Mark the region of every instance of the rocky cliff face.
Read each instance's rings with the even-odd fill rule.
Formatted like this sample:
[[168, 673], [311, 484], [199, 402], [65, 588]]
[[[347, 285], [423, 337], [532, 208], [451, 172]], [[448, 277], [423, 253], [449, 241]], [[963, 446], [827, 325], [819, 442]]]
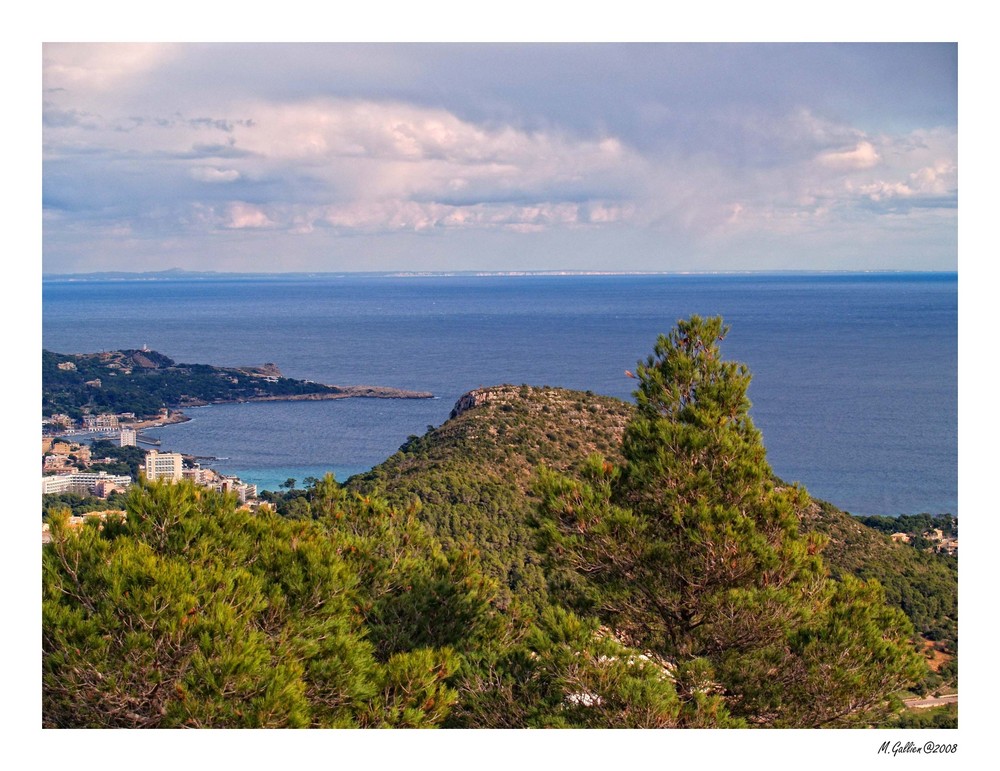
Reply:
[[475, 389], [464, 394], [457, 401], [449, 416], [449, 419], [454, 419], [467, 411], [494, 401], [502, 400], [507, 393], [507, 389], [514, 387], [499, 386], [497, 387]]

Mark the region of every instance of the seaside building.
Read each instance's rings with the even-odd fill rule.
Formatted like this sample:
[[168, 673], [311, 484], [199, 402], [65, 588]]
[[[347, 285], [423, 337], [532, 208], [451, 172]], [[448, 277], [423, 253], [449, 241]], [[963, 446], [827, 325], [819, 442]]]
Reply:
[[233, 492], [237, 495], [238, 499], [241, 504], [246, 504], [248, 500], [256, 498], [257, 494], [257, 489], [256, 485], [244, 483], [239, 478], [233, 477], [223, 477], [221, 481], [213, 488], [219, 492]]
[[78, 469], [74, 462], [70, 460], [67, 455], [46, 455], [43, 460], [43, 470], [61, 473], [77, 472]]
[[63, 441], [56, 441], [49, 446], [46, 462], [48, 458], [57, 457], [64, 459], [71, 457], [85, 464], [90, 463], [91, 457], [91, 451], [89, 446], [76, 443], [71, 443]]
[[56, 425], [69, 429], [74, 427], [75, 422], [69, 415], [60, 413], [55, 413], [50, 416], [48, 422], [49, 424]]
[[105, 413], [96, 415], [83, 415], [83, 425], [85, 429], [90, 431], [117, 430], [120, 426], [119, 418], [116, 414]]
[[106, 498], [113, 492], [123, 493], [127, 490], [131, 483], [131, 477], [124, 477], [129, 480], [126, 484], [122, 482], [122, 477], [116, 477], [110, 476], [107, 478], [98, 480], [93, 487], [93, 494], [101, 498]]
[[153, 449], [145, 455], [144, 474], [147, 480], [159, 480], [180, 481], [183, 477], [183, 461], [181, 453], [161, 453]]
[[211, 469], [203, 468], [199, 464], [195, 464], [193, 468], [186, 468], [182, 470], [182, 478], [193, 482], [194, 484], [204, 486], [211, 486], [215, 482], [217, 475], [215, 471]]
[[121, 447], [132, 446], [137, 446], [137, 433], [135, 429], [129, 428], [121, 428], [119, 440]]
[[133, 483], [130, 476], [111, 475], [104, 471], [96, 472], [81, 472], [77, 471], [69, 474], [42, 476], [42, 494], [73, 493], [83, 495], [94, 494], [104, 498], [114, 490], [124, 491]]
[[119, 417], [114, 414], [98, 414], [96, 422], [96, 427], [99, 429], [108, 429], [115, 430], [120, 427]]

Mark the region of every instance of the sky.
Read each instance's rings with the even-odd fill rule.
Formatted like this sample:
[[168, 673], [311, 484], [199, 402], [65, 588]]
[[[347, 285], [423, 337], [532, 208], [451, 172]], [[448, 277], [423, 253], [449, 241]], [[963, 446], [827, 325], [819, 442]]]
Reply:
[[42, 45], [42, 243], [45, 274], [180, 269], [237, 272], [324, 271], [496, 271], [957, 270], [958, 45], [951, 43], [672, 43], [271, 43], [47, 43]]

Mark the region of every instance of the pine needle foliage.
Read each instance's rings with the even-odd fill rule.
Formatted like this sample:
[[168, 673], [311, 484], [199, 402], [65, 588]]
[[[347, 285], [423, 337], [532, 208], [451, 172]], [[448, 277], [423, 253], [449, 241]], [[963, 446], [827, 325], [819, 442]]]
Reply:
[[887, 607], [880, 587], [849, 580], [839, 584], [829, 580], [821, 555], [824, 539], [800, 530], [799, 519], [810, 500], [803, 489], [778, 485], [767, 462], [762, 440], [749, 415], [747, 367], [722, 359], [719, 346], [728, 331], [721, 319], [692, 317], [658, 340], [652, 356], [638, 366], [637, 410], [624, 432], [622, 468], [593, 456], [575, 477], [543, 471], [537, 489], [542, 499], [538, 521], [540, 540], [553, 570], [569, 570], [563, 596], [577, 608], [594, 612], [623, 639], [682, 665], [699, 661], [711, 675], [694, 692], [718, 691], [732, 714], [756, 725], [818, 726], [877, 723], [892, 709], [891, 694], [919, 678], [923, 668], [909, 641], [913, 630], [901, 612]]
[[[427, 595], [439, 587], [430, 576], [445, 574], [448, 596], [462, 593], [449, 581], [453, 573], [426, 535], [393, 570], [382, 569], [378, 591], [369, 586], [360, 565], [382, 564], [386, 542], [406, 545], [411, 536], [405, 524], [397, 531], [394, 513], [376, 501], [343, 498], [327, 522], [289, 521], [275, 515], [238, 510], [234, 499], [184, 483], [139, 485], [130, 492], [125, 519], [71, 529], [64, 515], [51, 519], [52, 542], [43, 548], [43, 724], [52, 727], [306, 727], [433, 726], [441, 724], [457, 694], [447, 683], [460, 661], [441, 635], [457, 642], [454, 632], [427, 634], [416, 610], [434, 605]], [[478, 611], [488, 612], [488, 597], [461, 616], [470, 635], [479, 627]], [[388, 624], [400, 630], [389, 645], [379, 627]], [[337, 520], [352, 520], [353, 528], [332, 529]], [[465, 576], [474, 593], [481, 586], [475, 577]]]

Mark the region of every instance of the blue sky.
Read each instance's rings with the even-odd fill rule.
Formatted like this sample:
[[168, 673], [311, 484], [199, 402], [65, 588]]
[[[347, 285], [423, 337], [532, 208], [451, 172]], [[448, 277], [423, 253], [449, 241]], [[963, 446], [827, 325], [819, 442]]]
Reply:
[[203, 44], [67, 44], [43, 45], [43, 271], [50, 273], [181, 268], [226, 271], [463, 270], [957, 270], [957, 46], [953, 44]]

